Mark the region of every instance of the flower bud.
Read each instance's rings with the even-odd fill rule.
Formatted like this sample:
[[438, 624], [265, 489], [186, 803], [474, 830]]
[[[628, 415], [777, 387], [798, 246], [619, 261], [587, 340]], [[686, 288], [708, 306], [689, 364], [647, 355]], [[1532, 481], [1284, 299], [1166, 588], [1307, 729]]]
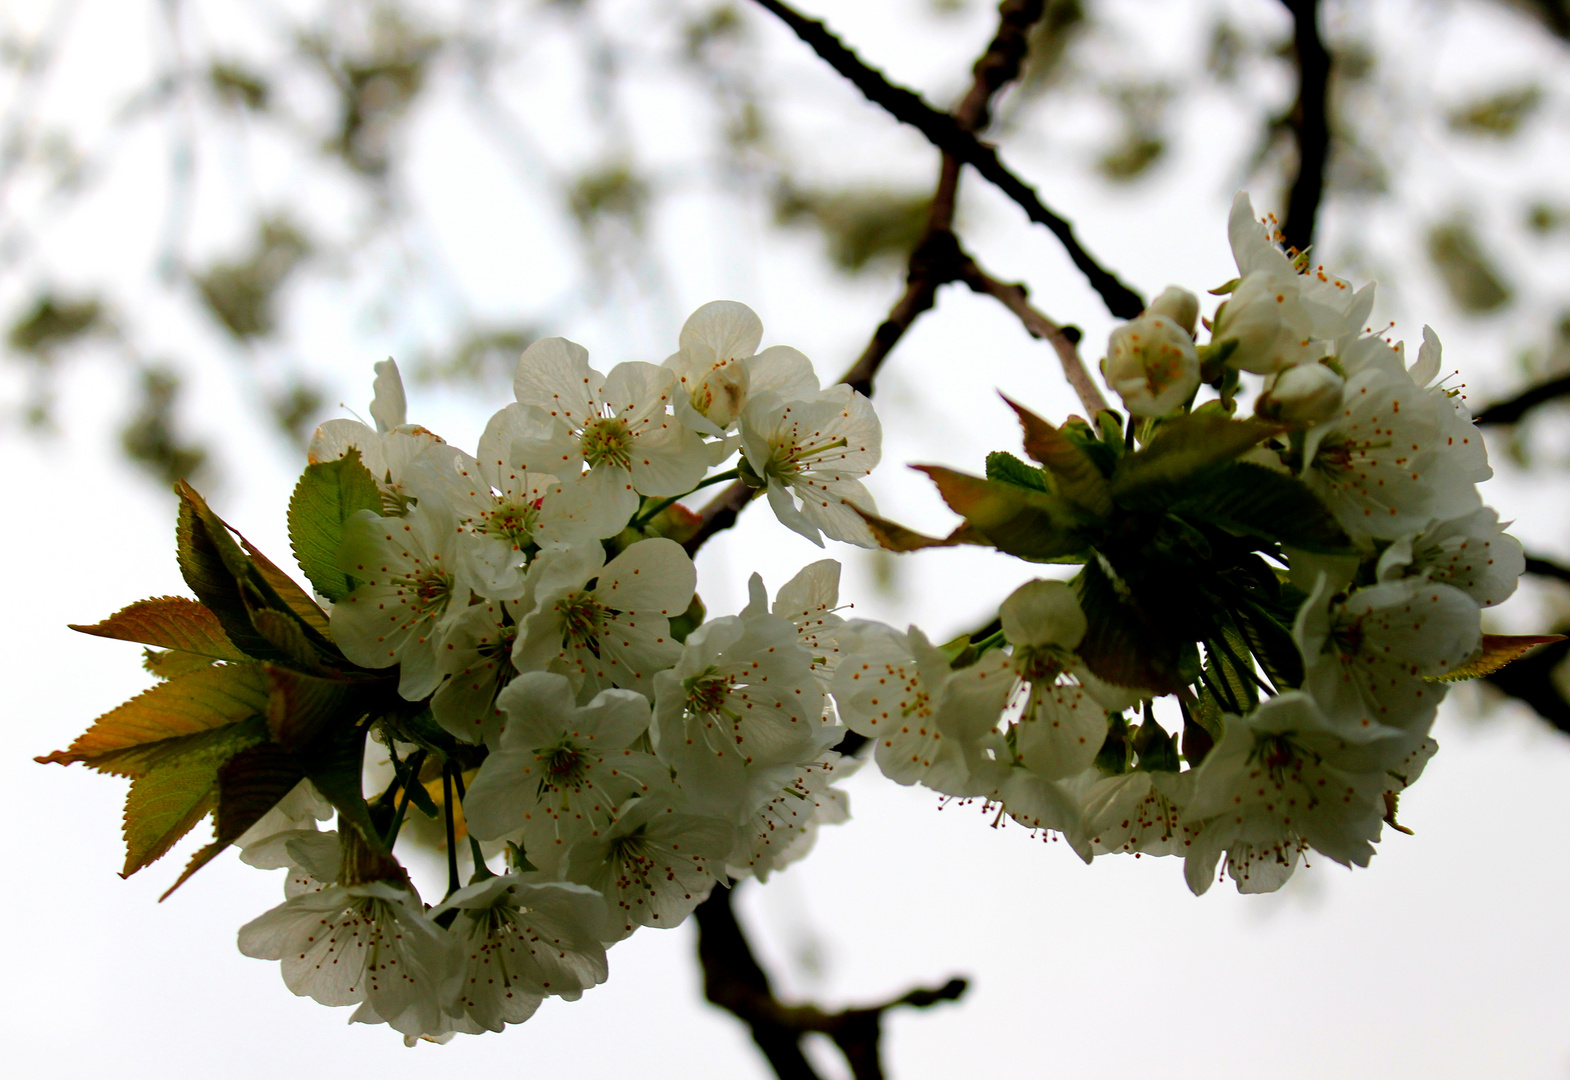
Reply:
[[1129, 412], [1134, 416], [1153, 417], [1165, 415], [1180, 407], [1198, 387], [1200, 377], [1198, 356], [1191, 336], [1170, 316], [1148, 312], [1112, 331], [1102, 370], [1108, 385], [1119, 394]]
[[1199, 302], [1195, 294], [1176, 286], [1169, 286], [1149, 305], [1144, 314], [1157, 314], [1167, 316], [1191, 335], [1194, 331], [1199, 311]]
[[1313, 359], [1310, 350], [1312, 317], [1302, 301], [1297, 279], [1255, 273], [1245, 276], [1218, 313], [1211, 344], [1222, 348], [1230, 366], [1257, 374], [1270, 374]]
[[1281, 372], [1269, 392], [1261, 398], [1256, 410], [1260, 415], [1290, 423], [1310, 425], [1322, 422], [1335, 415], [1342, 405], [1344, 380], [1329, 368], [1317, 363], [1296, 365]]

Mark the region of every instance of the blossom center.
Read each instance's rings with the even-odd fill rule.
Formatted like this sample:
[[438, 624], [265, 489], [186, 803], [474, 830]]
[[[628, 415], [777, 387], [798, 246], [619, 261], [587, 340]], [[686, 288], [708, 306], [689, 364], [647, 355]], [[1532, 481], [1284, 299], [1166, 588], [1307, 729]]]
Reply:
[[400, 594], [408, 597], [411, 616], [417, 620], [437, 617], [444, 611], [451, 598], [454, 587], [454, 578], [438, 566], [421, 567], [417, 573], [392, 579], [390, 583], [400, 588]]
[[574, 593], [557, 602], [557, 609], [563, 620], [563, 644], [567, 647], [585, 648], [599, 656], [599, 642], [607, 609], [595, 600], [591, 593]]
[[580, 437], [580, 445], [584, 459], [591, 469], [596, 468], [603, 464], [614, 468], [629, 469], [632, 457], [633, 437], [625, 422], [621, 418], [612, 416], [595, 419], [586, 425]]

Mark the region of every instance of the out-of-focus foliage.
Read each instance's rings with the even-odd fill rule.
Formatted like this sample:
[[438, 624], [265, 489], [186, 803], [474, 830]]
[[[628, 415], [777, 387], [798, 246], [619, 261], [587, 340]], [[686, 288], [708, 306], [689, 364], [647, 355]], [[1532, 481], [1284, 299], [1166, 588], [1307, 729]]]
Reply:
[[1428, 235], [1428, 253], [1452, 299], [1463, 311], [1479, 314], [1495, 311], [1510, 301], [1512, 292], [1486, 253], [1471, 223], [1464, 218], [1457, 217], [1433, 226]]
[[1540, 86], [1530, 85], [1493, 94], [1451, 111], [1449, 118], [1450, 127], [1458, 132], [1505, 137], [1514, 135], [1525, 121], [1535, 113], [1543, 101], [1543, 92]]

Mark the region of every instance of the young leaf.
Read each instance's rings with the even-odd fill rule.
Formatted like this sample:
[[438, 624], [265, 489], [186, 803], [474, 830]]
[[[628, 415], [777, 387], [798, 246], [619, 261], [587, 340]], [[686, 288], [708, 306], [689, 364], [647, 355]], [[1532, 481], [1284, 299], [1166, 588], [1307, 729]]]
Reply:
[[1464, 663], [1442, 675], [1429, 677], [1429, 681], [1453, 682], [1472, 679], [1490, 675], [1537, 646], [1565, 640], [1564, 635], [1530, 636], [1498, 635], [1483, 634], [1479, 651]]
[[1040, 417], [1006, 397], [1004, 399], [1018, 415], [1024, 432], [1024, 448], [1029, 455], [1048, 469], [1056, 480], [1059, 492], [1097, 518], [1105, 518], [1114, 511], [1111, 492], [1106, 478], [1088, 453], [1073, 439]]
[[1237, 626], [1253, 654], [1273, 684], [1281, 690], [1300, 687], [1305, 676], [1302, 656], [1290, 631], [1260, 606], [1251, 602], [1246, 602], [1233, 611]]
[[253, 742], [264, 736], [270, 683], [261, 664], [230, 664], [188, 674], [150, 688], [102, 716], [67, 749], [34, 759], [42, 763], [83, 763], [96, 770], [135, 778], [161, 763], [197, 756], [214, 756], [228, 745], [228, 729], [255, 720]]
[[366, 728], [362, 726], [344, 725], [339, 727], [330, 727], [299, 756], [305, 775], [339, 812], [340, 820], [352, 823], [368, 843], [377, 849], [386, 850], [371, 820], [361, 783], [363, 756]]
[[1011, 454], [1001, 451], [995, 451], [988, 454], [986, 460], [986, 479], [1036, 491], [1052, 493], [1051, 481], [1043, 470], [1028, 465]]
[[126, 801], [123, 829], [127, 850], [126, 860], [120, 876], [127, 877], [161, 857], [216, 805], [215, 788], [219, 763], [210, 759], [175, 762], [154, 768], [133, 781]]
[[99, 623], [90, 625], [69, 624], [69, 628], [90, 635], [139, 643], [220, 660], [243, 661], [249, 658], [230, 641], [216, 615], [197, 601], [183, 597], [163, 596], [135, 602]]
[[214, 830], [214, 841], [196, 852], [178, 879], [160, 898], [161, 902], [266, 814], [302, 780], [303, 772], [298, 759], [275, 743], [264, 742], [236, 754], [214, 771], [217, 813]]
[[1141, 450], [1120, 459], [1111, 480], [1111, 493], [1120, 505], [1136, 509], [1162, 509], [1188, 481], [1202, 471], [1235, 458], [1280, 430], [1280, 426], [1257, 420], [1237, 420], [1215, 413], [1195, 413], [1163, 422], [1147, 445]]
[[851, 506], [867, 523], [874, 537], [884, 550], [901, 553], [935, 547], [946, 547], [968, 544], [991, 546], [988, 542], [967, 525], [963, 525], [945, 538], [937, 538], [926, 535]]
[[354, 588], [354, 582], [336, 565], [344, 524], [357, 510], [366, 509], [381, 513], [381, 497], [373, 476], [361, 462], [358, 449], [352, 448], [342, 458], [308, 465], [292, 493], [288, 509], [288, 527], [292, 550], [301, 568], [318, 593], [333, 601], [339, 600]]
[[245, 538], [236, 533], [242, 548], [263, 580], [283, 602], [287, 609], [295, 615], [307, 630], [320, 637], [325, 642], [330, 639], [330, 622], [326, 614], [311, 596]]
[[1171, 511], [1215, 524], [1231, 532], [1280, 543], [1313, 552], [1340, 553], [1348, 550], [1351, 542], [1322, 501], [1301, 480], [1258, 464], [1234, 461], [1201, 474], [1188, 492], [1172, 505]]
[[200, 670], [211, 668], [216, 662], [212, 659], [198, 654], [175, 650], [164, 650], [144, 649], [143, 664], [144, 669], [161, 679], [167, 680]]
[[931, 477], [948, 506], [963, 517], [973, 530], [999, 550], [1031, 561], [1047, 561], [1082, 556], [1089, 544], [1082, 531], [1087, 522], [1082, 511], [1058, 495], [1028, 490], [935, 466], [913, 466]]

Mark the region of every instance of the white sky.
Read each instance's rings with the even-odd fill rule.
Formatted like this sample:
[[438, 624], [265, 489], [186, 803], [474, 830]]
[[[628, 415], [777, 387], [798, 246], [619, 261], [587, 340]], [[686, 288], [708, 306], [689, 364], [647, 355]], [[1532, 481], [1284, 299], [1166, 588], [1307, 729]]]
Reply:
[[[740, 895], [743, 914], [782, 989], [830, 1004], [867, 1001], [964, 973], [973, 983], [962, 1003], [890, 1017], [884, 1047], [895, 1080], [959, 1077], [1563, 1077], [1570, 1073], [1567, 829], [1570, 742], [1516, 708], [1464, 689], [1444, 707], [1436, 733], [1444, 749], [1401, 805], [1414, 837], [1389, 836], [1369, 870], [1350, 873], [1320, 858], [1275, 897], [1238, 897], [1227, 884], [1192, 898], [1175, 860], [1104, 858], [1086, 868], [1066, 849], [883, 780], [870, 765], [849, 782], [853, 821], [825, 832], [808, 861]], [[701, 1002], [691, 928], [641, 932], [611, 951], [611, 981], [572, 1004], [551, 1000], [521, 1029], [407, 1051], [386, 1028], [345, 1027], [346, 1014], [288, 994], [275, 966], [238, 955], [234, 930], [281, 899], [280, 879], [223, 856], [163, 905], [155, 902], [204, 832], [128, 882], [116, 878], [123, 781], [31, 763], [148, 683], [135, 648], [73, 635], [62, 624], [93, 621], [142, 596], [186, 592], [174, 566], [172, 504], [117, 459], [121, 383], [105, 364], [88, 360], [68, 372], [61, 437], [48, 442], [0, 431], [15, 483], [4, 546], [12, 592], [3, 638], [12, 684], [10, 753], [0, 758], [9, 882], [0, 913], [7, 969], [0, 1019], [9, 1076], [418, 1075], [495, 1067], [520, 1076], [750, 1077], [768, 1075], [737, 1022]], [[1491, 7], [1396, 1], [1338, 6], [1334, 19], [1374, 28], [1387, 101], [1464, 101], [1472, 92], [1542, 79], [1549, 97], [1534, 131], [1504, 149], [1457, 144], [1434, 118], [1396, 125], [1371, 114], [1395, 165], [1396, 199], [1327, 211], [1321, 251], [1353, 253], [1383, 280], [1380, 317], [1410, 340], [1430, 321], [1480, 401], [1516, 385], [1515, 353], [1540, 339], [1567, 271], [1564, 240], [1533, 245], [1505, 226], [1526, 192], [1564, 199], [1570, 81], [1562, 52]], [[1201, 289], [1231, 277], [1224, 216], [1253, 137], [1253, 112], [1208, 90], [1174, 104], [1174, 159], [1132, 187], [1109, 191], [1085, 174], [1102, 121], [1091, 103], [1025, 119], [1003, 150], [1103, 259], [1150, 296], [1170, 281]], [[691, 195], [655, 222], [670, 274], [668, 307], [643, 306], [624, 327], [587, 308], [567, 328], [604, 365], [668, 351], [687, 311], [719, 295], [750, 302], [765, 319], [765, 342], [798, 345], [828, 377], [853, 358], [900, 288], [892, 275], [849, 282], [826, 273], [810, 235], [771, 233], [761, 212]], [[886, 513], [932, 531], [949, 525], [940, 503], [902, 463], [929, 460], [978, 471], [986, 449], [1017, 448], [997, 388], [1055, 418], [1076, 408], [1046, 347], [1030, 341], [1000, 308], [951, 289], [894, 354], [875, 398], [886, 425], [885, 462], [870, 483]], [[501, 314], [532, 310], [516, 297], [555, 294], [564, 225], [486, 214], [520, 190], [454, 101], [416, 116], [410, 189], [460, 290]], [[767, 75], [817, 176], [888, 174], [926, 186], [934, 161], [917, 136], [884, 123], [778, 28], [765, 24]], [[893, 592], [875, 588], [870, 557], [839, 547], [855, 614], [920, 623], [943, 637], [982, 620], [1033, 567], [979, 551], [924, 552], [895, 566]], [[218, 364], [198, 373], [192, 425], [222, 435], [231, 482], [215, 499], [221, 514], [284, 563], [283, 506], [297, 470], [246, 403], [255, 388]], [[945, 101], [991, 31], [988, 5], [943, 23], [901, 19], [898, 0], [809, 4], [893, 76]], [[146, 272], [168, 149], [156, 131], [125, 147], [102, 197], [48, 233], [61, 271], [101, 247], [103, 279]], [[1111, 325], [1048, 235], [970, 178], [962, 215], [967, 243], [998, 275], [1027, 280], [1043, 309], [1085, 327], [1091, 356]], [[1470, 197], [1525, 299], [1511, 315], [1469, 321], [1450, 309], [1412, 239], [1416, 227]], [[365, 407], [372, 361], [420, 342], [420, 313], [366, 325], [339, 310], [359, 293], [354, 281], [302, 298], [293, 340], [356, 409]], [[83, 116], [157, 52], [152, 7], [102, 1], [79, 5], [75, 65], [47, 90], [57, 107]], [[754, 568], [774, 587], [820, 553], [755, 509], [699, 558], [700, 590], [712, 614], [736, 610]], [[1143, 45], [1136, 55], [1091, 50], [1109, 64], [1180, 72], [1202, 48], [1208, 22], [1177, 0], [1119, 0], [1107, 12]], [[1563, 472], [1513, 470], [1497, 444], [1488, 498], [1534, 549], [1570, 556]], [[471, 447], [490, 410], [459, 394], [411, 388], [411, 417]], [[640, 147], [678, 162], [684, 132], [661, 133], [681, 98], [654, 85], [638, 101]], [[262, 144], [244, 156], [204, 163], [215, 183], [286, 184]], [[1526, 594], [1496, 612], [1501, 627], [1526, 633], [1558, 607]], [[169, 341], [204, 333], [148, 290], [149, 311], [169, 310]], [[1281, 24], [1274, 2], [1225, 4], [1253, 24]], [[1549, 463], [1562, 462], [1565, 442], [1545, 424], [1532, 437]], [[223, 234], [221, 199], [201, 231]], [[201, 8], [218, 35], [224, 4]], [[12, 22], [32, 5], [0, 3]]]

